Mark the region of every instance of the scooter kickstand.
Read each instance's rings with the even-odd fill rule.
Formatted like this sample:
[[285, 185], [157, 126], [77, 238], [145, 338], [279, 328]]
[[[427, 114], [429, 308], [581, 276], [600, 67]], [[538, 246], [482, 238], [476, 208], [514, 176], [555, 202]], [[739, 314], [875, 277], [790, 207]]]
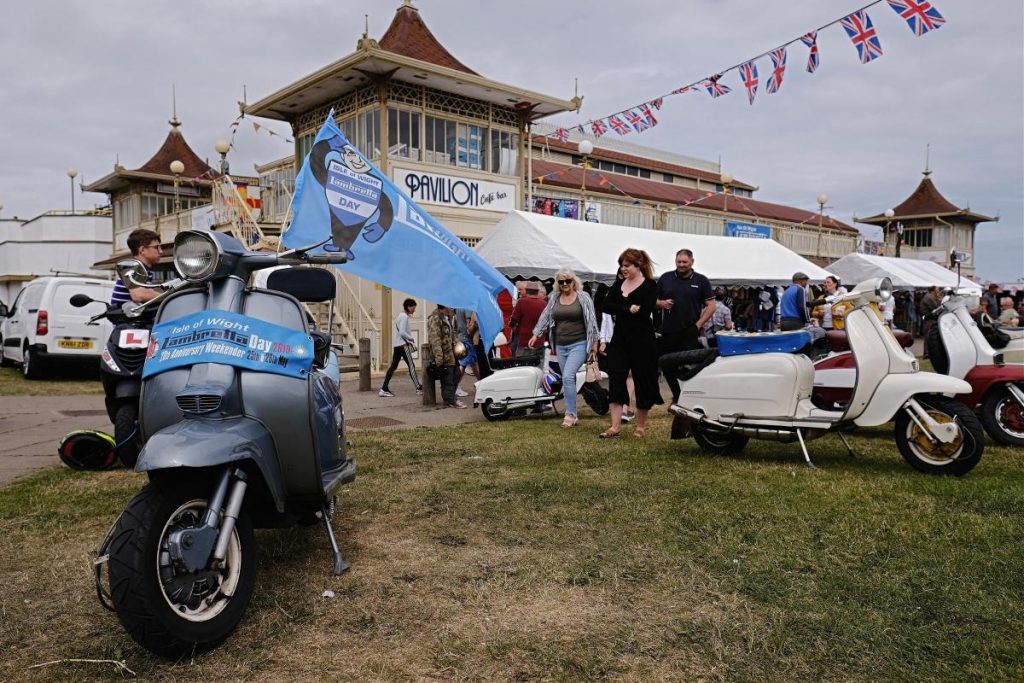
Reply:
[[807, 465], [810, 469], [817, 469], [811, 460], [808, 453], [802, 434], [800, 429], [797, 429], [796, 432], [804, 457]]
[[327, 501], [322, 504], [322, 513], [325, 526], [332, 549], [334, 562], [334, 576], [340, 575], [349, 569], [349, 565], [342, 557], [337, 543], [331, 520], [331, 511], [329, 511]]
[[852, 458], [856, 458], [857, 457], [855, 452], [845, 436], [842, 432], [836, 432], [844, 444], [848, 451], [848, 455]]

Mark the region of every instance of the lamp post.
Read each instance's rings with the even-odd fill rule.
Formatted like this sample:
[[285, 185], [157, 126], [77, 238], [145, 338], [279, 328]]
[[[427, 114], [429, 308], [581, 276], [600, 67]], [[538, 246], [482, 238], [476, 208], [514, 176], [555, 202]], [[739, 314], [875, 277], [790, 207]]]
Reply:
[[229, 164], [226, 158], [226, 156], [230, 149], [230, 144], [227, 140], [221, 139], [217, 139], [215, 142], [215, 149], [221, 156], [219, 171], [221, 175], [229, 175]]
[[578, 149], [582, 157], [582, 196], [580, 218], [585, 221], [587, 220], [587, 206], [586, 183], [587, 171], [589, 167], [589, 155], [593, 152], [594, 146], [589, 140], [583, 140], [578, 144]]
[[67, 174], [69, 178], [70, 182], [71, 196], [71, 211], [73, 215], [75, 212], [74, 189], [74, 180], [78, 173], [77, 169], [72, 167], [67, 170]]
[[174, 177], [173, 185], [174, 189], [174, 213], [177, 214], [180, 210], [179, 188], [180, 180], [180, 176], [184, 171], [184, 164], [179, 160], [174, 160], [170, 163], [169, 168]]
[[[891, 231], [891, 221], [895, 214], [894, 209], [886, 209], [883, 215], [886, 219], [884, 234], [884, 240], [887, 240]], [[898, 257], [899, 250], [899, 239], [897, 237], [896, 251]]]

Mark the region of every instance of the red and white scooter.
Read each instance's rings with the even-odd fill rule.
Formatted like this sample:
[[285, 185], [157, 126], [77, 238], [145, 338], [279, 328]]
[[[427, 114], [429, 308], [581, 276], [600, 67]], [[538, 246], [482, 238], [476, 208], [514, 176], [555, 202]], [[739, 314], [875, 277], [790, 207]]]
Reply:
[[[1024, 328], [999, 328], [988, 316], [981, 316], [980, 322], [969, 312], [977, 306], [977, 296], [969, 296], [967, 292], [949, 290], [934, 313], [938, 319], [926, 338], [929, 356], [936, 372], [965, 380], [972, 386], [969, 393], [958, 394], [956, 398], [972, 409], [980, 412], [981, 420], [985, 430], [993, 440], [1003, 445], [1024, 446]], [[1009, 341], [1001, 348], [994, 348], [985, 335], [993, 335], [994, 330], [1009, 336]]]

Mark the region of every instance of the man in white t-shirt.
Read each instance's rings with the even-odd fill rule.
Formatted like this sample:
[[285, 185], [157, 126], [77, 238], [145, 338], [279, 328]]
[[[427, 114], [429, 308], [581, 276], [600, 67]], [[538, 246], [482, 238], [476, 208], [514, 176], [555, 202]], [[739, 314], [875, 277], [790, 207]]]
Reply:
[[415, 347], [415, 341], [410, 328], [410, 316], [415, 313], [417, 303], [414, 299], [408, 298], [403, 303], [403, 311], [398, 314], [394, 320], [393, 335], [394, 344], [392, 361], [386, 373], [384, 381], [378, 393], [382, 397], [395, 397], [389, 388], [389, 383], [401, 360], [406, 362], [410, 376], [417, 394], [422, 394], [422, 387], [417, 374], [412, 353]]

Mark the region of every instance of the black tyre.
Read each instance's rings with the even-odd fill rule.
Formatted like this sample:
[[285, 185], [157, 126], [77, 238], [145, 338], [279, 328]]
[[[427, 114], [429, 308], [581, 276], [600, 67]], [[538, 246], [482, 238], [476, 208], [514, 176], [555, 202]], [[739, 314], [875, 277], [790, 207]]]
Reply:
[[949, 374], [949, 359], [945, 348], [941, 339], [938, 320], [931, 327], [925, 338], [925, 343], [929, 359], [935, 372], [941, 374]]
[[503, 404], [499, 405], [489, 399], [481, 404], [481, 411], [484, 417], [489, 421], [503, 421], [510, 418], [511, 412], [507, 406]]
[[[1024, 446], [1024, 409], [1011, 394], [1006, 385], [997, 387], [990, 391], [982, 406], [981, 419], [985, 430], [993, 440], [1003, 445], [1014, 446]], [[1024, 387], [1018, 383], [1019, 389]]]
[[22, 373], [25, 378], [30, 380], [39, 379], [45, 376], [44, 368], [42, 366], [42, 362], [37, 352], [29, 348], [25, 348], [23, 352]]
[[959, 425], [959, 432], [951, 443], [932, 442], [912, 418], [907, 409], [900, 409], [895, 418], [895, 440], [900, 453], [911, 466], [924, 473], [961, 476], [973, 469], [980, 460], [984, 449], [984, 435], [980, 421], [970, 409], [958, 401], [940, 396], [916, 397], [916, 399], [935, 421], [943, 424], [953, 421]]
[[0, 335], [0, 367], [8, 367], [13, 364], [10, 360], [5, 357], [2, 350], [3, 348], [3, 339]]
[[142, 446], [141, 434], [138, 428], [137, 418], [138, 414], [138, 405], [134, 402], [126, 402], [119, 405], [115, 414], [114, 422], [116, 450], [117, 455], [122, 464], [129, 469], [134, 469]]
[[701, 449], [707, 452], [722, 455], [732, 455], [737, 454], [743, 450], [749, 441], [749, 437], [739, 434], [720, 431], [699, 423], [693, 423], [693, 437]]
[[598, 415], [603, 416], [607, 414], [609, 410], [609, 401], [608, 392], [600, 385], [595, 382], [584, 383], [579, 392], [588, 406]]
[[254, 538], [251, 522], [244, 507], [237, 521], [222, 569], [209, 569], [193, 574], [176, 568], [169, 559], [166, 547], [167, 535], [176, 530], [200, 525], [210, 491], [209, 485], [191, 481], [159, 485], [149, 484], [134, 497], [116, 523], [109, 547], [109, 572], [112, 601], [120, 622], [137, 643], [154, 654], [173, 659], [217, 646], [234, 630], [246, 610], [254, 588], [255, 566]]

